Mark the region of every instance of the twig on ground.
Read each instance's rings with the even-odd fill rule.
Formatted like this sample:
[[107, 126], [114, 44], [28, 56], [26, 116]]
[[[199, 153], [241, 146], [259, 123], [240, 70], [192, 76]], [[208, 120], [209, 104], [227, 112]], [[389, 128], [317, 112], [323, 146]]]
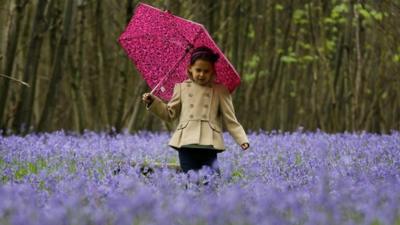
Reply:
[[[131, 161], [130, 166], [134, 167], [137, 166], [140, 168], [140, 172], [144, 175], [146, 176], [155, 172], [155, 170], [157, 170], [165, 168], [172, 170], [173, 170], [176, 172], [180, 172], [182, 171], [181, 167], [177, 164], [171, 163], [140, 163], [132, 162]], [[120, 166], [122, 165], [120, 163], [115, 170], [113, 172], [114, 175], [119, 174], [121, 170]]]

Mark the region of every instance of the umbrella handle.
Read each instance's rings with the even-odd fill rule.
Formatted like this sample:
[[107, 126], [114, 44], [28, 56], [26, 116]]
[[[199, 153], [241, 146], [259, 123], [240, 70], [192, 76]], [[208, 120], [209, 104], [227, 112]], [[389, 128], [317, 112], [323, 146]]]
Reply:
[[158, 83], [151, 91], [150, 94], [153, 94], [162, 83], [164, 83], [165, 78], [168, 77], [168, 74], [159, 82]]

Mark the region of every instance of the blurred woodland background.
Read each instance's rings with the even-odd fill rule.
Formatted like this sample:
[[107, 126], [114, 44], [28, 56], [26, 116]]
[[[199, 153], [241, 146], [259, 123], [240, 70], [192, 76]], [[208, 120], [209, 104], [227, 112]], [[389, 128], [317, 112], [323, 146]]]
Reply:
[[[382, 133], [400, 129], [400, 0], [192, 0], [141, 1], [170, 11], [174, 14], [204, 24], [220, 47], [241, 74], [242, 84], [233, 94], [236, 112], [239, 120], [247, 130], [273, 130], [292, 131], [302, 127], [306, 130], [320, 129], [328, 132], [359, 131], [363, 130]], [[0, 128], [9, 133], [23, 133], [35, 131], [71, 130], [76, 131], [90, 130], [119, 132], [125, 130], [132, 132], [140, 130], [170, 130], [174, 127], [164, 123], [146, 111], [141, 99], [141, 94], [149, 90], [117, 41], [132, 15], [138, 1], [129, 0], [113, 1], [91, 0], [0, 0], [0, 122]], [[5, 77], [5, 75], [27, 82], [30, 87]]]

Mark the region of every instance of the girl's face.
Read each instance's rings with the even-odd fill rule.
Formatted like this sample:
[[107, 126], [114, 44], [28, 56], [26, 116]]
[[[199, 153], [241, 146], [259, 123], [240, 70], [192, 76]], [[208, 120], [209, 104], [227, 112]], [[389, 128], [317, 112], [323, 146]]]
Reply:
[[200, 59], [199, 59], [195, 61], [195, 62], [191, 67], [190, 65], [189, 71], [192, 75], [194, 82], [200, 85], [208, 85], [211, 83], [214, 71], [214, 69], [212, 63], [208, 61]]

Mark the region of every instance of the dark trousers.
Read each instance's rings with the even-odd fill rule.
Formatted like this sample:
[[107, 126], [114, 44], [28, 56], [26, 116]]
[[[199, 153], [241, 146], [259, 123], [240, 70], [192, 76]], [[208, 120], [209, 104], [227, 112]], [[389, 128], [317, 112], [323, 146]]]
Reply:
[[207, 166], [211, 168], [213, 172], [217, 172], [218, 175], [220, 173], [218, 165], [217, 155], [217, 151], [210, 149], [188, 148], [182, 148], [178, 150], [179, 154], [179, 159], [181, 168], [186, 174], [189, 170], [193, 170], [195, 171], [200, 170], [203, 166]]

